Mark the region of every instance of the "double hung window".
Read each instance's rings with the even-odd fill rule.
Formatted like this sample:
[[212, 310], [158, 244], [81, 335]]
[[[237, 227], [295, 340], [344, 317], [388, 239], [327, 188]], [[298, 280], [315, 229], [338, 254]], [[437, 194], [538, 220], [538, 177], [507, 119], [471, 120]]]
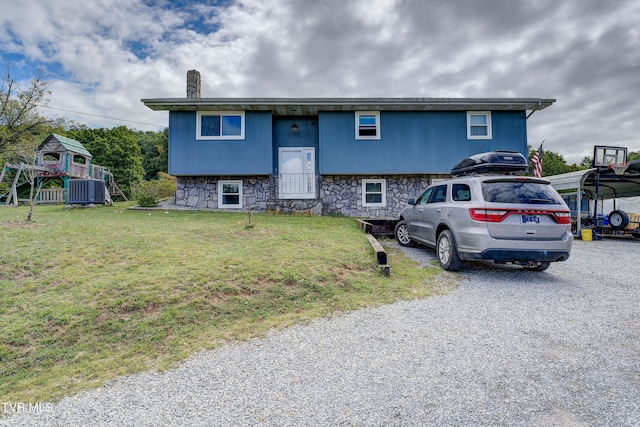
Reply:
[[382, 179], [362, 179], [362, 205], [365, 207], [382, 207], [386, 206], [386, 180]]
[[355, 121], [356, 132], [355, 139], [363, 139], [376, 140], [380, 139], [380, 113], [376, 110], [371, 112], [355, 112]]
[[218, 183], [218, 208], [242, 208], [242, 180], [220, 180]]
[[491, 112], [485, 111], [473, 111], [471, 112], [467, 112], [467, 139], [492, 139]]

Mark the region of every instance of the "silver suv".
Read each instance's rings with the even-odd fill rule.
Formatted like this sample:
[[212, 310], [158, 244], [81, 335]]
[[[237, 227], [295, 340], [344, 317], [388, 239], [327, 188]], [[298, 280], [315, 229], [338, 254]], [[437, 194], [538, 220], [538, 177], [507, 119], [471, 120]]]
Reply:
[[464, 260], [492, 260], [498, 263], [513, 263], [534, 271], [546, 270], [551, 262], [564, 261], [569, 257], [573, 239], [570, 229], [571, 223], [570, 210], [547, 180], [522, 176], [484, 174], [456, 177], [428, 186], [418, 199], [408, 199], [408, 206], [400, 214], [400, 219], [395, 228], [396, 239], [401, 246], [412, 246], [419, 243], [435, 248], [439, 264], [443, 269], [453, 271], [461, 269]]

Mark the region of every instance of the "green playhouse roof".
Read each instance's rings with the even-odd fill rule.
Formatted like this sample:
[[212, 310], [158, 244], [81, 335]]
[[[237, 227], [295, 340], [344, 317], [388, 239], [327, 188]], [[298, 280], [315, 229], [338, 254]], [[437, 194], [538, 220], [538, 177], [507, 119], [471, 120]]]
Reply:
[[46, 141], [42, 144], [46, 143], [49, 138], [53, 137], [68, 151], [83, 155], [92, 158], [91, 154], [79, 141], [53, 133], [45, 140]]

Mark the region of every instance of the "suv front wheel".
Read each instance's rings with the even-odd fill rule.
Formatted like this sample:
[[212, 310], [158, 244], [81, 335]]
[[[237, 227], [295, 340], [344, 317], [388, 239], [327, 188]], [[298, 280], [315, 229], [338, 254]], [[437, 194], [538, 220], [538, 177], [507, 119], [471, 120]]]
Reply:
[[457, 251], [457, 245], [454, 236], [450, 230], [443, 230], [437, 238], [436, 253], [441, 268], [448, 271], [459, 271], [462, 267], [462, 262], [459, 257]]

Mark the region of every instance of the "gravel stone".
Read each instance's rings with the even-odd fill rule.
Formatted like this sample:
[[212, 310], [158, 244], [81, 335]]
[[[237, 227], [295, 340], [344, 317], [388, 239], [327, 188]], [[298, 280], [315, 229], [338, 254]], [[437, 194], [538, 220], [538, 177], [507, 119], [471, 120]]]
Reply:
[[[637, 426], [640, 419], [640, 292], [638, 288], [640, 240], [608, 239], [590, 242], [576, 241], [569, 261], [553, 265], [545, 272], [528, 272], [516, 267], [479, 263], [467, 264], [461, 273], [443, 273], [442, 280], [459, 282], [453, 290], [441, 295], [356, 311], [272, 332], [265, 337], [196, 354], [175, 369], [162, 373], [149, 372], [119, 378], [97, 389], [66, 398], [44, 410], [17, 412], [0, 419], [0, 426], [406, 426], [429, 425], [464, 426], [474, 425], [543, 426]], [[426, 265], [435, 261], [432, 249], [402, 248], [408, 254]]]

